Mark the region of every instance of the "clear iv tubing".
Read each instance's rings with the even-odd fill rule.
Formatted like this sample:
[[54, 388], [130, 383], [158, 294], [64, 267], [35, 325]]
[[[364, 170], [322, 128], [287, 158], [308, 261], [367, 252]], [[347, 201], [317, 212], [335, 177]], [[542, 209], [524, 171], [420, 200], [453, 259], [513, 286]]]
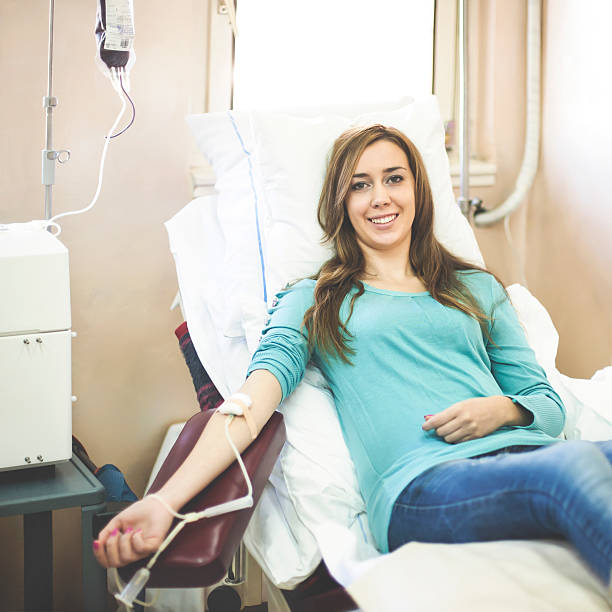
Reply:
[[229, 426], [234, 418], [234, 414], [228, 414], [225, 423], [225, 435], [234, 453], [247, 484], [247, 494], [240, 498], [212, 506], [200, 512], [192, 512], [184, 515], [174, 512], [166, 502], [159, 496], [155, 496], [173, 515], [182, 520], [170, 532], [145, 567], [141, 568], [135, 573], [127, 584], [122, 583], [116, 568], [110, 568], [109, 572], [119, 592], [114, 595], [116, 599], [129, 610], [131, 611], [133, 602], [146, 607], [152, 606], [154, 602], [147, 603], [135, 598], [145, 586], [150, 575], [150, 570], [160, 555], [187, 523], [188, 523], [253, 506], [252, 489], [252, 484], [242, 458], [229, 433]]
[[105, 137], [105, 142], [100, 165], [97, 189], [93, 198], [89, 205], [82, 209], [75, 211], [69, 211], [54, 216], [48, 221], [49, 225], [56, 222], [60, 218], [67, 216], [85, 213], [93, 208], [98, 199], [101, 190], [104, 170], [105, 161], [109, 144], [111, 142], [111, 138], [125, 111], [127, 106], [126, 99], [121, 89], [116, 86], [116, 80], [112, 77], [113, 85], [119, 96], [122, 102], [122, 107], [107, 135]]

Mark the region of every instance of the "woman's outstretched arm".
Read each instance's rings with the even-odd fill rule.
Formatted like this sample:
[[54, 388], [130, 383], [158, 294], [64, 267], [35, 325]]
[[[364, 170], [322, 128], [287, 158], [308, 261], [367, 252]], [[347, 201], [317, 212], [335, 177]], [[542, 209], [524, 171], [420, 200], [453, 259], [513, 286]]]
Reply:
[[[156, 498], [145, 497], [127, 508], [110, 521], [94, 544], [94, 554], [103, 567], [119, 567], [147, 556], [157, 550], [165, 537], [173, 521], [173, 517]], [[176, 511], [201, 491], [236, 459], [226, 438], [224, 430], [226, 416], [218, 413], [212, 416], [192, 450], [178, 469], [157, 493]], [[277, 379], [271, 372], [261, 369], [252, 372], [240, 390], [252, 399], [251, 412], [259, 433], [279, 404], [282, 397], [281, 387]], [[252, 441], [250, 431], [244, 418], [234, 418], [229, 428], [231, 436], [241, 454]]]

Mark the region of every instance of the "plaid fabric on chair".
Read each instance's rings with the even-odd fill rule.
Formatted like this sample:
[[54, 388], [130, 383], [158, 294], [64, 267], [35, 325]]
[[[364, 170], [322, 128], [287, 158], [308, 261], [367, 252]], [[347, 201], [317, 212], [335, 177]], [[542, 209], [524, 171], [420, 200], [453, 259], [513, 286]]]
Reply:
[[184, 358], [188, 367], [195, 388], [200, 409], [204, 411], [218, 407], [223, 401], [222, 397], [202, 365], [199, 359], [189, 333], [187, 323], [183, 322], [175, 331]]

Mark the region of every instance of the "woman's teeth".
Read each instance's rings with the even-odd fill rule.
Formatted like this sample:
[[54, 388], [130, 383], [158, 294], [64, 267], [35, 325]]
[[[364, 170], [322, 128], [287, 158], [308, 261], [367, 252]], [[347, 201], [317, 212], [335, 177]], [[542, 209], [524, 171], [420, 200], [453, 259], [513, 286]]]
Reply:
[[377, 224], [384, 224], [393, 221], [396, 217], [398, 215], [394, 214], [393, 215], [389, 215], [384, 217], [374, 218], [370, 219], [371, 222]]

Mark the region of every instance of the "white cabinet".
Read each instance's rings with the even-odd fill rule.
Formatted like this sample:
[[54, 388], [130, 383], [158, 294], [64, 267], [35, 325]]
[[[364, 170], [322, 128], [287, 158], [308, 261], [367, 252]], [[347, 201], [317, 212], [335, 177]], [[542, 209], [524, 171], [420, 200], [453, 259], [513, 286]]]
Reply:
[[71, 456], [72, 412], [71, 389], [71, 324], [68, 250], [57, 238], [45, 229], [45, 224], [38, 220], [27, 223], [0, 225], [0, 471], [38, 466], [68, 460]]
[[0, 440], [0, 471], [51, 463], [67, 460], [71, 457], [71, 419], [72, 415], [71, 386], [71, 330], [64, 331], [17, 335], [0, 337]]

